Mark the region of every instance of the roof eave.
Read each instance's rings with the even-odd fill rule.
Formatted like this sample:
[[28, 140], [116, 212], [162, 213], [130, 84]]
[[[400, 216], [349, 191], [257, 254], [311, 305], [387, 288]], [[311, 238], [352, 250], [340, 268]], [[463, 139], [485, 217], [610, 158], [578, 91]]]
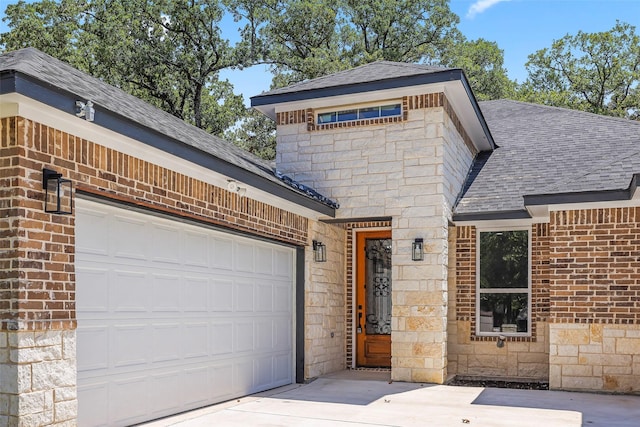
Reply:
[[556, 193], [528, 195], [524, 195], [524, 203], [525, 207], [549, 205], [569, 204], [590, 203], [631, 200], [636, 193], [638, 181], [640, 178], [640, 173], [633, 175], [628, 187], [624, 189], [618, 189], [591, 191]]
[[468, 81], [462, 69], [447, 69], [442, 71], [358, 83], [348, 84], [337, 86], [272, 94], [268, 93], [251, 97], [251, 106], [275, 121], [276, 115], [276, 106], [284, 104], [311, 100], [387, 90], [400, 89], [415, 86], [453, 82], [460, 82], [464, 96], [461, 92], [460, 95], [468, 100], [470, 111], [469, 117], [473, 117], [477, 120], [479, 128], [473, 133], [477, 136], [473, 142], [479, 151], [491, 151], [497, 147]]
[[530, 219], [531, 217], [529, 213], [525, 210], [507, 210], [503, 211], [492, 211], [482, 212], [458, 213], [453, 215], [452, 220], [454, 223], [461, 222], [475, 222], [480, 221], [503, 220], [513, 220]]
[[[94, 105], [96, 112], [93, 123], [122, 135], [139, 141], [165, 152], [182, 158], [198, 165], [209, 169], [296, 204], [332, 218], [336, 216], [336, 209], [285, 186], [255, 174], [241, 167], [226, 161], [214, 155], [182, 142], [141, 124], [133, 121], [121, 114], [104, 108], [99, 105]], [[16, 70], [0, 70], [0, 94], [17, 93], [69, 114], [75, 114], [75, 102], [83, 97]]]

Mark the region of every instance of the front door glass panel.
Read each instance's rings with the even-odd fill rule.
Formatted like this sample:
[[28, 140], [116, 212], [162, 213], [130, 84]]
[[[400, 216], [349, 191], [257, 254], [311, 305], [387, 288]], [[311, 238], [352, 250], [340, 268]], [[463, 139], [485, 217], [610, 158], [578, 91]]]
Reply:
[[366, 257], [366, 276], [365, 280], [366, 308], [366, 321], [365, 325], [367, 334], [380, 334], [387, 335], [391, 334], [391, 239], [366, 239], [365, 253]]

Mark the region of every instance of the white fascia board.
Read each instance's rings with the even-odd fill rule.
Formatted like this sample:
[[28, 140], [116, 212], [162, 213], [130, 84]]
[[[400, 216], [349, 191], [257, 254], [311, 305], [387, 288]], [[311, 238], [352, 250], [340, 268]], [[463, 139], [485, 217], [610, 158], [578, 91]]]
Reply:
[[575, 203], [571, 203], [547, 205], [542, 205], [528, 206], [527, 209], [531, 216], [534, 223], [538, 222], [549, 222], [550, 218], [550, 212], [578, 210], [597, 209], [618, 208], [635, 207], [640, 207], [640, 191], [636, 190], [632, 199], [626, 200]]
[[[63, 113], [54, 108], [17, 93], [0, 95], [0, 118], [18, 116], [28, 119], [134, 157], [208, 183], [226, 190], [230, 178], [212, 170], [192, 163], [186, 160], [102, 127], [70, 114]], [[238, 181], [239, 186], [246, 189], [246, 197], [262, 202], [311, 219], [316, 220], [327, 217], [322, 214]]]
[[618, 208], [633, 207], [640, 207], [640, 199], [636, 198], [634, 193], [634, 198], [627, 200], [606, 201], [600, 202], [570, 203], [564, 204], [548, 205], [549, 212], [558, 211], [578, 210], [593, 209]]

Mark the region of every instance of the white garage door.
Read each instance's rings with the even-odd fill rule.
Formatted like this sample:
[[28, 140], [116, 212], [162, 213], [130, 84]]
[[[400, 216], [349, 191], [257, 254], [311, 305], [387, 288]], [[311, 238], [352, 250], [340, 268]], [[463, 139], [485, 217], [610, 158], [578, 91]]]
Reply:
[[294, 249], [104, 204], [78, 199], [76, 205], [76, 275], [78, 394], [80, 426], [107, 425], [127, 425], [168, 415], [283, 385], [293, 383]]

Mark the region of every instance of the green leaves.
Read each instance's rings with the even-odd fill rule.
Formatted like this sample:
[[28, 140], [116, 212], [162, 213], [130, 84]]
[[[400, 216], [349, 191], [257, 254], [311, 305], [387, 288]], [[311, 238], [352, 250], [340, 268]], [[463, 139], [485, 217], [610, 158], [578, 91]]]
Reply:
[[[231, 83], [219, 80], [219, 71], [230, 68], [241, 68], [261, 63], [270, 65], [273, 73], [272, 87], [279, 87], [379, 60], [427, 63], [464, 69], [479, 100], [509, 96], [514, 87], [505, 74], [502, 52], [495, 43], [483, 40], [467, 41], [456, 27], [460, 19], [450, 10], [448, 0], [227, 0], [220, 2], [203, 0], [41, 0], [31, 3], [19, 2], [7, 7], [6, 18], [10, 31], [0, 36], [0, 44], [5, 51], [33, 46], [130, 93], [168, 112], [216, 135], [225, 134], [250, 151], [270, 159], [275, 153], [273, 125], [260, 116], [246, 112], [240, 95], [235, 95]], [[239, 28], [238, 34], [222, 34], [222, 21], [232, 16]]]
[[520, 98], [529, 101], [582, 110], [600, 114], [636, 119], [640, 119], [640, 38], [635, 31], [635, 27], [618, 21], [615, 26], [607, 32], [593, 33], [579, 32], [575, 35], [567, 35], [561, 39], [554, 41], [550, 48], [540, 50], [529, 56], [526, 66], [530, 75], [519, 91]]
[[239, 61], [234, 48], [221, 34], [219, 23], [226, 12], [219, 3], [206, 0], [111, 0], [63, 1], [44, 0], [30, 4], [20, 2], [7, 8], [7, 19], [11, 31], [0, 36], [0, 43], [6, 51], [31, 46], [41, 50], [155, 105], [174, 115], [220, 136], [245, 113], [241, 96], [234, 94], [231, 85], [218, 79], [218, 71], [237, 65]]

